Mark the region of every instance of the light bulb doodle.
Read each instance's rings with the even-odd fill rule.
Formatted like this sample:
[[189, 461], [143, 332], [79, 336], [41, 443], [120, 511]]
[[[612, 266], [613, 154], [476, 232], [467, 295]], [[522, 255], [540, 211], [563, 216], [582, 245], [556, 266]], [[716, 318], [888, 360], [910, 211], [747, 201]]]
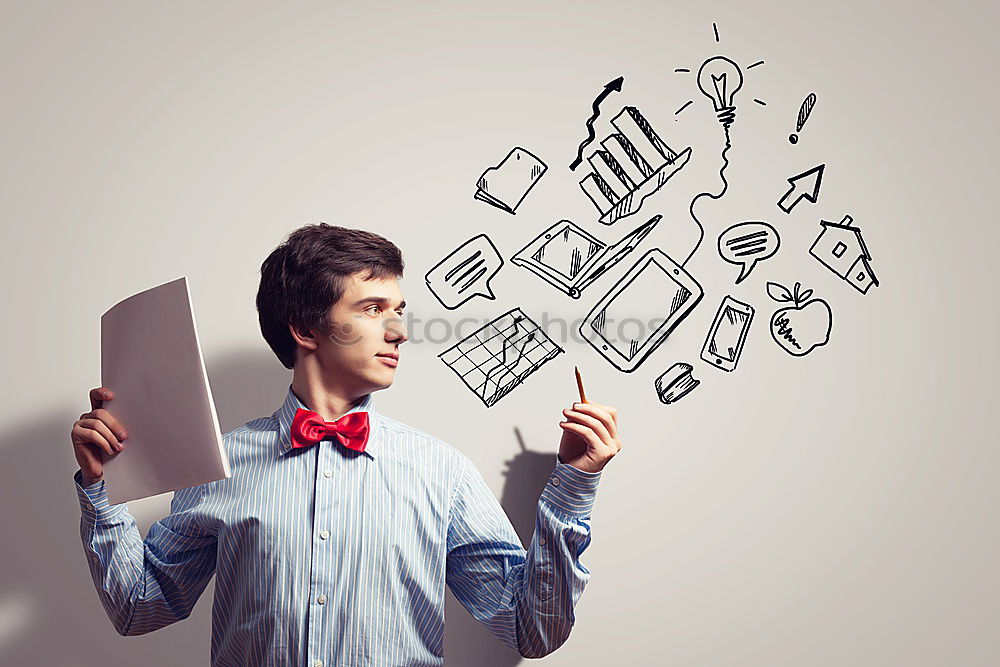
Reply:
[[719, 172], [723, 185], [717, 195], [709, 192], [701, 192], [692, 199], [689, 206], [689, 214], [699, 228], [699, 239], [682, 265], [686, 264], [699, 248], [704, 237], [704, 228], [694, 212], [696, 202], [703, 197], [719, 200], [726, 192], [729, 186], [724, 173], [729, 163], [726, 154], [731, 147], [729, 128], [735, 119], [735, 106], [732, 100], [743, 84], [743, 76], [739, 67], [731, 60], [722, 56], [716, 56], [705, 61], [699, 70], [697, 80], [699, 88], [712, 102], [719, 121], [723, 126], [726, 142], [720, 156], [723, 162]]
[[[695, 213], [695, 206], [699, 199], [707, 197], [717, 200], [722, 198], [728, 190], [728, 182], [725, 176], [725, 171], [729, 164], [727, 153], [731, 147], [730, 128], [735, 119], [736, 107], [734, 101], [736, 93], [740, 91], [744, 82], [743, 70], [732, 60], [720, 54], [704, 61], [698, 71], [696, 81], [701, 92], [711, 100], [718, 120], [723, 127], [725, 138], [725, 145], [720, 155], [722, 165], [719, 170], [719, 175], [723, 185], [719, 193], [701, 192], [692, 199], [689, 206], [689, 213], [698, 228], [699, 236], [694, 246], [680, 266], [685, 266], [695, 254], [704, 240], [705, 229]], [[693, 102], [689, 100], [674, 112], [677, 117]], [[759, 60], [746, 67], [746, 71], [764, 65], [764, 60]], [[713, 29], [716, 43], [720, 41], [718, 26], [713, 22]], [[691, 73], [689, 68], [675, 68], [675, 73]], [[754, 102], [762, 106], [767, 106], [764, 101], [754, 97]]]
[[723, 56], [716, 56], [705, 61], [699, 70], [697, 80], [699, 88], [703, 94], [711, 100], [719, 120], [727, 130], [735, 118], [735, 106], [733, 102], [734, 96], [741, 88], [743, 84], [743, 75], [738, 65], [731, 60]]

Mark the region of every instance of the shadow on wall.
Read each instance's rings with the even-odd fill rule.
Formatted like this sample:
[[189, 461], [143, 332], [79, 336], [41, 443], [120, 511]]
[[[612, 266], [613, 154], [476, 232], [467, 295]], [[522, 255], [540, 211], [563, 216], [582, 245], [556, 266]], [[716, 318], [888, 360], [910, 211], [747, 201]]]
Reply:
[[[0, 482], [8, 510], [3, 516], [4, 554], [0, 577], [0, 665], [50, 664], [68, 666], [116, 666], [174, 667], [178, 664], [207, 664], [210, 655], [211, 613], [215, 579], [206, 589], [189, 618], [146, 635], [126, 638], [116, 634], [97, 596], [82, 549], [79, 532], [80, 512], [72, 477], [78, 467], [72, 453], [69, 430], [80, 414], [89, 410], [88, 390], [100, 382], [96, 378], [91, 385], [78, 387], [79, 399], [76, 403], [41, 404], [41, 413], [4, 426], [0, 446], [5, 462], [0, 468]], [[284, 398], [291, 376], [266, 348], [219, 354], [206, 362], [222, 431], [226, 432], [260, 416], [271, 415]], [[508, 463], [502, 503], [523, 543], [531, 539], [538, 497], [553, 466], [552, 455], [528, 451], [515, 430], [521, 451]], [[445, 649], [449, 665], [477, 664], [486, 667], [519, 664], [521, 657], [490, 635], [448, 592]], [[129, 506], [144, 537], [151, 524], [169, 512], [170, 493]]]
[[[506, 462], [504, 489], [500, 501], [523, 545], [530, 544], [534, 530], [538, 499], [554, 467], [554, 454], [528, 450], [519, 429], [515, 427], [513, 434], [519, 446], [518, 454]], [[505, 667], [520, 664], [522, 657], [491, 635], [488, 630], [473, 618], [449, 590], [446, 595], [445, 651], [446, 665], [456, 667], [473, 664], [483, 667]]]
[[[90, 409], [88, 391], [100, 382], [98, 377], [90, 385], [77, 387], [78, 401], [58, 404], [38, 397], [39, 412], [3, 426], [0, 445], [5, 464], [0, 467], [0, 485], [5, 497], [3, 566], [0, 570], [0, 665], [120, 666], [173, 667], [179, 664], [208, 664], [210, 654], [211, 616], [214, 582], [203, 593], [190, 618], [144, 636], [127, 638], [117, 635], [100, 602], [87, 567], [80, 538], [80, 510], [72, 477], [78, 467], [72, 452], [70, 433], [73, 422]], [[259, 416], [270, 415], [283, 399], [291, 376], [266, 347], [213, 356], [207, 366], [223, 433]], [[170, 494], [128, 505], [144, 536], [150, 525], [168, 512]]]

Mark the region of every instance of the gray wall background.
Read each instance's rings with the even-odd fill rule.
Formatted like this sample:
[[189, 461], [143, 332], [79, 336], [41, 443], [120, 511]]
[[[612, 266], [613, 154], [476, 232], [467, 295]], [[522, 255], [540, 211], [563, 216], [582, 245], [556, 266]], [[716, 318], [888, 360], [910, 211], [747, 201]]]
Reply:
[[[207, 664], [212, 587], [189, 619], [147, 636], [121, 639], [104, 616], [81, 553], [69, 431], [99, 377], [99, 315], [131, 293], [187, 274], [191, 283], [199, 331], [224, 431], [277, 408], [290, 378], [259, 335], [253, 303], [260, 261], [294, 227], [321, 220], [379, 231], [402, 247], [409, 265], [403, 288], [416, 316], [491, 318], [518, 304], [533, 316], [578, 318], [604, 293], [607, 277], [574, 302], [508, 263], [493, 282], [498, 301], [476, 300], [450, 315], [423, 288], [423, 272], [468, 237], [487, 231], [507, 259], [542, 228], [565, 217], [612, 241], [630, 222], [604, 229], [568, 169], [594, 98], [605, 82], [624, 74], [625, 88], [606, 105], [598, 133], [621, 104], [637, 104], [670, 145], [695, 148], [691, 164], [642, 211], [666, 216], [649, 241], [682, 258], [695, 238], [686, 207], [695, 192], [717, 189], [722, 132], [690, 75], [674, 74], [720, 52], [752, 68], [738, 97], [726, 197], [698, 203], [708, 236], [689, 267], [707, 290], [703, 304], [635, 374], [622, 374], [577, 342], [488, 412], [435, 356], [450, 343], [407, 343], [395, 387], [376, 396], [380, 410], [451, 442], [473, 458], [523, 534], [559, 437], [560, 410], [574, 399], [573, 364], [581, 366], [591, 398], [620, 407], [625, 448], [603, 474], [584, 563], [592, 572], [571, 638], [545, 664], [810, 665], [994, 665], [1000, 658], [992, 633], [1000, 606], [997, 462], [992, 416], [997, 370], [995, 155], [996, 8], [988, 3], [619, 2], [298, 4], [228, 3], [4, 3], [0, 25], [0, 104], [4, 382], [0, 478], [4, 546], [0, 571], [0, 663], [86, 666]], [[803, 359], [790, 358], [769, 339], [766, 281], [801, 282], [831, 303], [835, 319], [831, 342]], [[838, 220], [849, 212], [864, 231], [882, 285], [861, 296], [806, 254], [821, 219]], [[513, 217], [472, 199], [476, 177], [516, 144], [536, 152], [551, 168]], [[725, 293], [754, 304], [758, 314], [736, 373], [720, 373], [697, 360], [706, 329]], [[735, 288], [736, 268], [717, 258], [714, 238], [731, 223], [757, 219], [779, 226], [783, 249]], [[520, 661], [448, 602], [449, 664], [513, 665]], [[786, 215], [775, 207], [789, 176], [821, 162], [828, 165], [820, 200]], [[702, 385], [676, 406], [657, 403], [652, 379], [680, 358], [694, 363]], [[168, 511], [170, 494], [129, 504], [143, 531]], [[819, 101], [797, 147], [787, 143], [801, 100], [814, 90]], [[468, 407], [453, 415], [438, 410], [444, 400]]]

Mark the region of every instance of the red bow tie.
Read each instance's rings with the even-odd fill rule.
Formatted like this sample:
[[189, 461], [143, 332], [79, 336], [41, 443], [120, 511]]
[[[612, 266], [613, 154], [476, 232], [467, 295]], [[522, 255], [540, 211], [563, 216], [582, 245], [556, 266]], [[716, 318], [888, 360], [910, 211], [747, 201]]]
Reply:
[[310, 410], [298, 408], [293, 419], [290, 430], [291, 446], [295, 448], [308, 447], [317, 443], [327, 437], [333, 437], [348, 448], [361, 452], [365, 450], [369, 433], [369, 418], [367, 412], [354, 412], [346, 414], [336, 421], [330, 422], [324, 421], [321, 415]]

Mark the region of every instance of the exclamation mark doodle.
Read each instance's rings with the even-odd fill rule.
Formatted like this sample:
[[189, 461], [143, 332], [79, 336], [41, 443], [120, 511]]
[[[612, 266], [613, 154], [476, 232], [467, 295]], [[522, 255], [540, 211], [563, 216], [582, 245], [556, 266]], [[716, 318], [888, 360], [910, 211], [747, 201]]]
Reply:
[[816, 94], [810, 93], [803, 102], [800, 108], [796, 125], [796, 133], [790, 134], [789, 139], [790, 143], [796, 144], [798, 140], [798, 134], [802, 129], [812, 110], [816, 103]]

